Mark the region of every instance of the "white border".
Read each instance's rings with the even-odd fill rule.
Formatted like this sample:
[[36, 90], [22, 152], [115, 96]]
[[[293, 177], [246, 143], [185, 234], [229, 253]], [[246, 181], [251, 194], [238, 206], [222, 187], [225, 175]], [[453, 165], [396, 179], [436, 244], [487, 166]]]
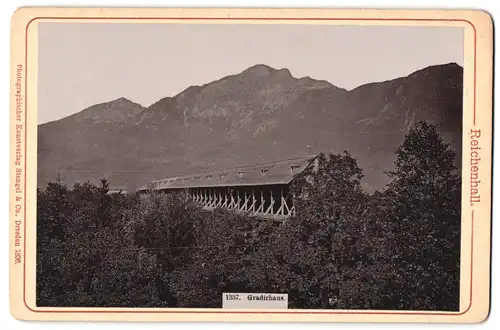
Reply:
[[[127, 0], [103, 1], [95, 0], [79, 1], [63, 0], [42, 3], [37, 1], [9, 0], [2, 0], [0, 4], [0, 17], [2, 46], [0, 52], [2, 59], [0, 67], [1, 73], [1, 102], [0, 122], [3, 127], [0, 131], [0, 145], [3, 155], [7, 155], [9, 150], [9, 112], [9, 64], [10, 52], [9, 48], [10, 28], [10, 18], [15, 9], [22, 6], [36, 5], [59, 6], [117, 6], [132, 7], [143, 6], [152, 7], [163, 6], [186, 7], [227, 7], [231, 6], [246, 7], [331, 7], [340, 8], [345, 7], [356, 8], [402, 8], [413, 9], [417, 8], [450, 9], [485, 9], [494, 17], [500, 14], [499, 0], [455, 0], [451, 1], [435, 0], [405, 1], [403, 6], [402, 1], [366, 0], [338, 0], [334, 2], [326, 0], [322, 1], [316, 0], [291, 0], [287, 1], [271, 0], [235, 1], [201, 0], [167, 1], [161, 0], [135, 1]], [[6, 329], [28, 329], [35, 326], [40, 329], [65, 329], [69, 326], [73, 329], [84, 329], [90, 327], [97, 329], [113, 326], [109, 323], [101, 323], [91, 322], [70, 324], [58, 322], [21, 322], [14, 319], [10, 314], [8, 292], [8, 272], [4, 266], [4, 271], [0, 273], [2, 286], [2, 292], [0, 300], [0, 318], [2, 326]], [[167, 326], [186, 329], [202, 328], [209, 329], [231, 329], [236, 326], [240, 329], [258, 327], [264, 330], [293, 328], [300, 329], [305, 325], [301, 324], [221, 324], [217, 323], [207, 324], [155, 324], [120, 323], [114, 325], [126, 329], [152, 328], [163, 329]], [[7, 237], [8, 230], [6, 218], [8, 213], [8, 179], [9, 168], [8, 157], [3, 156], [1, 172], [2, 174], [1, 207], [4, 220], [4, 237], [0, 254], [3, 265], [7, 267], [8, 255], [8, 241]], [[499, 291], [497, 282], [500, 264], [492, 262], [492, 300], [490, 317], [482, 329], [497, 329], [500, 325], [500, 319], [498, 303]], [[321, 329], [341, 328], [360, 329], [371, 327], [382, 329], [386, 327], [397, 329], [404, 325], [398, 324], [310, 324], [306, 326]], [[499, 192], [494, 189], [493, 237], [499, 237], [500, 233], [495, 222], [496, 215], [500, 201]], [[498, 152], [494, 152], [494, 170], [500, 170]], [[498, 244], [493, 244], [493, 259], [499, 252]], [[406, 324], [405, 327], [420, 329], [422, 324]], [[500, 187], [498, 175], [494, 178], [493, 187]], [[429, 327], [450, 327], [450, 325], [442, 325], [433, 324]], [[495, 118], [495, 129], [499, 121], [498, 114]]]

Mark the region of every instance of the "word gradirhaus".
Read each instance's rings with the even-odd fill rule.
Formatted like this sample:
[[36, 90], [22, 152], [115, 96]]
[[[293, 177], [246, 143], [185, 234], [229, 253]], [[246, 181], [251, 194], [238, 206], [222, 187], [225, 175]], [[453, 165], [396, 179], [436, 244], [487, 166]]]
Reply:
[[481, 129], [471, 129], [469, 133], [470, 139], [470, 203], [472, 207], [476, 203], [480, 203], [480, 182], [481, 182], [479, 174], [480, 165], [481, 157], [481, 149], [480, 145], [479, 140], [481, 136]]
[[267, 294], [255, 295], [250, 294], [248, 295], [247, 296], [247, 300], [251, 301], [253, 300], [257, 300], [276, 301], [283, 301], [285, 300], [284, 296], [266, 295]]

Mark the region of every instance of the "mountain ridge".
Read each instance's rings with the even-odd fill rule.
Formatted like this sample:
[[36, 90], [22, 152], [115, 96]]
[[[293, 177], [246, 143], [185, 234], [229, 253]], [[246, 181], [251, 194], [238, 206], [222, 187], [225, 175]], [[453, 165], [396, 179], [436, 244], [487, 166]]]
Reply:
[[146, 107], [122, 97], [108, 102], [97, 104], [62, 119], [39, 125], [39, 184], [43, 185], [54, 178], [56, 172], [63, 173], [68, 182], [92, 180], [105, 176], [114, 184], [126, 186], [132, 190], [153, 179], [224, 168], [324, 151], [340, 152], [347, 149], [357, 158], [365, 172], [367, 190], [384, 189], [383, 172], [391, 168], [391, 154], [415, 122], [425, 120], [437, 126], [444, 138], [460, 155], [462, 90], [463, 69], [455, 63], [427, 67], [400, 78], [361, 85], [351, 90], [339, 88], [328, 82], [305, 77], [294, 78], [288, 69], [276, 69], [259, 63], [237, 74], [228, 76], [200, 86], [190, 86], [174, 96], [162, 98]]
[[424, 68], [411, 72], [406, 76], [380, 81], [363, 84], [355, 87], [351, 89], [347, 89], [333, 85], [333, 84], [326, 80], [313, 79], [309, 76], [306, 76], [298, 78], [291, 75], [290, 70], [285, 68], [277, 69], [265, 64], [256, 64], [244, 70], [237, 74], [228, 75], [223, 77], [201, 85], [193, 85], [189, 86], [180, 92], [172, 96], [166, 96], [152, 103], [147, 107], [140, 104], [123, 96], [109, 101], [97, 103], [73, 114], [47, 122], [39, 124], [39, 126], [59, 121], [86, 111], [95, 106], [107, 104], [119, 101], [126, 101], [135, 104], [144, 108], [144, 110], [153, 108], [162, 101], [168, 99], [173, 100], [182, 94], [186, 93], [193, 90], [198, 90], [208, 85], [210, 85], [229, 78], [238, 76], [253, 69], [262, 67], [274, 72], [285, 71], [292, 77], [298, 80], [311, 80], [311, 81], [324, 83], [328, 85], [345, 91], [350, 92], [362, 87], [375, 84], [384, 83], [407, 77], [414, 76], [427, 71], [430, 69], [443, 68], [458, 68], [462, 70], [463, 68], [455, 62], [451, 62], [443, 64], [431, 65]]

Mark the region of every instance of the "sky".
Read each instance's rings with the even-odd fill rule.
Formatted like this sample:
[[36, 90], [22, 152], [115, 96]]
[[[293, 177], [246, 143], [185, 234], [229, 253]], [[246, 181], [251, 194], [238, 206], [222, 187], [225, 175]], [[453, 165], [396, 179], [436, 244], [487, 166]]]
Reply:
[[56, 120], [80, 111], [92, 105], [125, 97], [144, 106], [149, 106], [161, 98], [175, 95], [192, 85], [202, 85], [229, 75], [236, 74], [256, 64], [265, 64], [277, 69], [288, 68], [295, 78], [308, 76], [314, 79], [325, 80], [339, 87], [349, 89], [368, 83], [388, 80], [404, 76], [428, 66], [455, 62], [463, 67], [463, 29], [448, 27], [351, 26], [280, 24], [179, 24], [71, 23], [46, 23], [39, 23], [38, 108], [39, 123]]

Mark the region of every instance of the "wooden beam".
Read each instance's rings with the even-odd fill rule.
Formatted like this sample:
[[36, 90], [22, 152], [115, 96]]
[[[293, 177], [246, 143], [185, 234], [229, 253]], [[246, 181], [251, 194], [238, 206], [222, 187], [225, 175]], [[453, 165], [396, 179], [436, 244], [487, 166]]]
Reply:
[[215, 197], [214, 208], [218, 206], [217, 205], [219, 201], [218, 195], [215, 187], [214, 189], [214, 195]]
[[251, 212], [255, 212], [255, 209], [256, 199], [253, 199], [252, 204], [249, 209], [250, 209]]
[[263, 195], [263, 190], [261, 190], [261, 202], [258, 209], [256, 210], [255, 214], [259, 213], [263, 213], [264, 209], [264, 205], [265, 201]]
[[237, 210], [241, 210], [240, 205], [240, 192], [237, 188], [236, 190], [237, 196], [237, 204], [236, 208]]
[[282, 210], [281, 215], [284, 215], [284, 202], [283, 193], [283, 189], [281, 186], [280, 191], [281, 206]]
[[217, 198], [216, 193], [214, 188], [211, 188], [212, 194], [211, 193], [212, 200], [210, 206], [212, 208], [214, 208], [217, 202]]
[[283, 195], [283, 190], [284, 189], [280, 188], [280, 206], [277, 212], [277, 214], [284, 215], [284, 205], [283, 200], [284, 202]]
[[273, 213], [272, 210], [273, 207], [275, 202], [272, 195], [272, 190], [270, 190], [270, 198], [271, 202], [269, 207], [268, 208], [265, 212], [265, 214], [269, 214], [270, 211], [271, 215]]
[[286, 215], [290, 215], [290, 208], [288, 206], [287, 200], [285, 199], [283, 199], [284, 207], [284, 211], [285, 211], [286, 208], [286, 213], [284, 212], [285, 216]]
[[233, 191], [230, 192], [231, 197], [231, 201], [229, 207], [229, 209], [233, 209], [235, 205], [235, 201], [233, 193]]
[[254, 188], [252, 188], [252, 199], [253, 201], [251, 209], [254, 213], [255, 211], [255, 207], [256, 201]]
[[250, 196], [247, 196], [247, 193], [245, 189], [245, 198], [244, 203], [242, 207], [243, 212], [244, 211], [248, 211], [248, 203], [250, 199]]
[[218, 207], [222, 206], [223, 200], [220, 189], [219, 191], [219, 195], [218, 193], [219, 197], [219, 201], [216, 206]]

